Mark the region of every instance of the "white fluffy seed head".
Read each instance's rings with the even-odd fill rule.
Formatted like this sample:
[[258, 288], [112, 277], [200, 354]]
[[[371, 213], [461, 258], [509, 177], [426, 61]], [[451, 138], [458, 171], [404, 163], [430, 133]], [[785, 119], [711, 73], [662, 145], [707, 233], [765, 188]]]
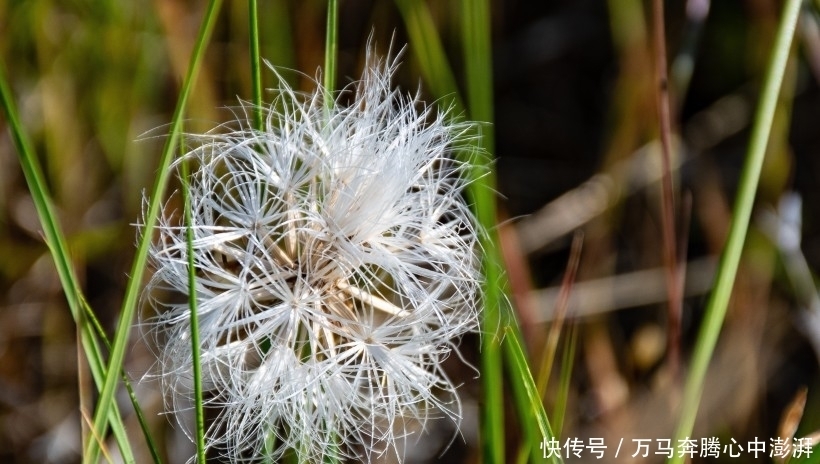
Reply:
[[[411, 433], [408, 420], [423, 424], [434, 415], [460, 421], [460, 406], [454, 386], [440, 367], [462, 335], [477, 329], [480, 279], [476, 223], [464, 199], [467, 163], [456, 160], [455, 151], [464, 150], [471, 125], [456, 122], [389, 87], [395, 63], [369, 63], [349, 105], [324, 105], [323, 88], [304, 96], [282, 84], [263, 131], [252, 130], [246, 120], [205, 135], [187, 137], [198, 145], [185, 156], [197, 164], [189, 180], [202, 370], [208, 405], [219, 408], [219, 416], [207, 433], [207, 443], [237, 461], [267, 452], [276, 456], [291, 448], [301, 461], [319, 462], [328, 457], [364, 457], [396, 449], [396, 441]], [[192, 394], [192, 361], [190, 336], [188, 271], [185, 228], [174, 214], [163, 215], [150, 256], [155, 271], [145, 293], [157, 313], [144, 324], [159, 346], [158, 374], [175, 410], [185, 408]]]

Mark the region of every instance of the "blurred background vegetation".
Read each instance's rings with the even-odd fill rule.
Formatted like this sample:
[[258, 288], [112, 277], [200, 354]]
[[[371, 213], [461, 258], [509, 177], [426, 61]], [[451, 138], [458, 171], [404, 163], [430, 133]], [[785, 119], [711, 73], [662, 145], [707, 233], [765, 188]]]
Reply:
[[[561, 437], [602, 437], [613, 446], [619, 439], [672, 437], [682, 376], [667, 364], [667, 310], [662, 255], [658, 139], [649, 2], [640, 0], [492, 1], [496, 161], [502, 219], [502, 243], [510, 277], [513, 302], [536, 362], [543, 347], [570, 251], [573, 230], [584, 231], [583, 248], [569, 303], [565, 335], [551, 378], [571, 371], [565, 393], [552, 381], [545, 395], [548, 413], [554, 404], [567, 405], [557, 416]], [[90, 303], [107, 329], [114, 327], [134, 249], [143, 191], [150, 186], [204, 8], [200, 1], [0, 0], [0, 53], [28, 134], [33, 138]], [[772, 134], [752, 226], [730, 310], [707, 381], [695, 436], [737, 441], [782, 436], [784, 428], [800, 422], [799, 437], [820, 429], [820, 399], [817, 356], [820, 351], [820, 303], [813, 273], [820, 265], [820, 18], [816, 3], [804, 7]], [[774, 0], [722, 2], [672, 0], [665, 3], [675, 153], [678, 235], [687, 269], [680, 352], [684, 370], [697, 331], [714, 268], [728, 228], [732, 200], [749, 137], [749, 129], [782, 3]], [[78, 350], [75, 330], [4, 120], [0, 119], [0, 282], [0, 463], [78, 463], [83, 418], [93, 407], [93, 387]], [[369, 35], [383, 54], [410, 41], [406, 20], [416, 14], [430, 15], [461, 90], [465, 80], [456, 0], [341, 0], [338, 88], [359, 76]], [[233, 116], [227, 108], [251, 96], [246, 2], [225, 2], [187, 111], [186, 131], [205, 131]], [[260, 2], [261, 55], [274, 66], [300, 71], [282, 73], [296, 88], [312, 90], [315, 73], [324, 60], [325, 4], [323, 0], [266, 0]], [[476, 462], [480, 453], [477, 418], [481, 387], [472, 370], [457, 367], [453, 374], [461, 383], [466, 416], [461, 433], [441, 459], [446, 462]], [[143, 383], [136, 390], [168, 462], [185, 462], [192, 445], [164, 418], [157, 384]], [[416, 54], [421, 47], [410, 43], [395, 83], [434, 102], [442, 82], [424, 82]], [[137, 331], [125, 365], [132, 378], [138, 381], [154, 361]], [[410, 462], [435, 460], [447, 440], [422, 441]], [[783, 414], [807, 390], [806, 414]], [[465, 341], [465, 357], [477, 364], [478, 338]], [[267, 88], [277, 85], [273, 73], [262, 73]], [[134, 447], [145, 447], [134, 423]], [[512, 420], [508, 432], [511, 445], [518, 440]]]

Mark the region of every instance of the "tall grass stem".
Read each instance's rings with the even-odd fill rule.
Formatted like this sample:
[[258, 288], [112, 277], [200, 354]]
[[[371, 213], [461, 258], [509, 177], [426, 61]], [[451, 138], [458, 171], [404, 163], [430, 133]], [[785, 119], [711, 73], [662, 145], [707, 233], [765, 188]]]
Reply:
[[677, 244], [675, 228], [675, 199], [671, 167], [672, 149], [671, 139], [672, 129], [668, 75], [665, 26], [663, 0], [653, 0], [653, 42], [655, 55], [656, 99], [661, 145], [662, 176], [661, 219], [663, 254], [668, 300], [668, 363], [673, 376], [677, 378], [679, 367], [679, 353], [683, 290], [682, 281], [678, 278], [679, 270], [677, 262]]
[[397, 0], [395, 1], [406, 27], [410, 45], [420, 65], [420, 71], [429, 89], [445, 106], [449, 104], [453, 105], [453, 113], [457, 115], [464, 114], [464, 104], [459, 92], [454, 74], [446, 56], [442, 42], [427, 3], [423, 1], [413, 0]]
[[[159, 213], [170, 172], [169, 168], [180, 137], [184, 110], [201, 63], [207, 43], [213, 29], [221, 2], [217, 0], [210, 0], [195, 45], [190, 63], [172, 121], [171, 128], [162, 153], [145, 218], [145, 222], [126, 289], [125, 296], [111, 351], [107, 373], [100, 394], [93, 420], [94, 436], [104, 436], [107, 422], [100, 419], [107, 416], [113, 402], [118, 377], [115, 373], [121, 370], [139, 294], [142, 287], [142, 280], [146, 265], [148, 252]], [[99, 456], [99, 445], [92, 437], [85, 446], [83, 463], [88, 464], [97, 463]]]
[[[483, 269], [485, 278], [482, 329], [484, 336], [481, 361], [484, 402], [482, 421], [482, 444], [485, 463], [504, 463], [505, 453], [503, 376], [501, 349], [504, 321], [501, 308], [506, 304], [503, 293], [504, 283], [496, 230], [495, 173], [490, 165], [480, 165], [475, 168], [469, 193], [474, 203], [477, 220], [485, 232], [481, 244], [485, 254]], [[476, 141], [483, 152], [492, 153], [494, 149], [493, 100], [490, 6], [488, 0], [461, 0], [462, 40], [464, 57], [469, 118], [486, 124], [481, 127], [481, 136]]]
[[[70, 310], [80, 333], [79, 337], [97, 388], [99, 389], [106, 377], [105, 364], [95, 336], [93, 326], [89, 324], [84, 312], [84, 299], [79, 281], [76, 275], [65, 237], [59, 224], [43, 172], [31, 144], [20, 123], [18, 113], [6, 77], [4, 68], [0, 65], [0, 100], [8, 121], [14, 145], [42, 227], [46, 243], [50, 250]], [[134, 462], [134, 458], [122, 418], [118, 409], [114, 408], [101, 417], [100, 421], [111, 426], [123, 458], [127, 462]], [[89, 435], [89, 442], [96, 442], [94, 435]]]
[[252, 90], [252, 118], [253, 128], [258, 131], [263, 131], [262, 102], [262, 88], [261, 65], [257, 0], [249, 0], [249, 40]]
[[338, 46], [338, 0], [328, 0], [328, 7], [326, 29], [325, 60], [324, 65], [323, 86], [326, 93], [326, 99], [325, 104], [328, 109], [333, 105], [334, 98], [333, 93], [335, 88]]
[[[514, 333], [514, 329], [509, 326], [505, 328], [506, 333], [505, 342], [508, 348], [505, 352], [510, 359], [510, 363], [515, 373], [519, 374], [513, 383], [520, 381], [521, 387], [517, 388], [523, 391], [517, 392], [517, 396], [525, 395], [526, 402], [519, 401], [519, 408], [523, 409], [520, 413], [522, 416], [521, 420], [524, 430], [528, 430], [526, 423], [533, 417], [541, 437], [532, 437], [532, 430], [525, 434], [532, 440], [540, 438], [539, 442], [545, 446], [556, 439], [542, 404], [542, 400], [530, 371], [526, 357], [518, 336]], [[560, 453], [551, 455], [548, 460], [554, 464], [564, 463]], [[533, 462], [537, 462], [537, 456], [533, 456]], [[522, 408], [522, 405], [530, 406], [527, 408]]]
[[[753, 205], [781, 87], [800, 10], [801, 0], [787, 0], [784, 6], [771, 58], [766, 73], [761, 97], [753, 125], [750, 143], [741, 176], [728, 237], [718, 268], [714, 289], [707, 304], [706, 311], [697, 340], [684, 392], [680, 417], [674, 443], [691, 436], [697, 414], [706, 374], [726, 313], [750, 221]], [[668, 460], [673, 464], [683, 464], [684, 459], [681, 454]]]
[[189, 164], [187, 159], [182, 159], [181, 164], [181, 180], [184, 203], [184, 221], [186, 232], [186, 253], [188, 264], [188, 276], [190, 320], [190, 333], [192, 356], [192, 363], [195, 417], [195, 439], [197, 458], [197, 463], [206, 464], [205, 449], [205, 433], [203, 403], [199, 326], [197, 307], [197, 290], [196, 285], [197, 281], [193, 243], [194, 235], [189, 184]]

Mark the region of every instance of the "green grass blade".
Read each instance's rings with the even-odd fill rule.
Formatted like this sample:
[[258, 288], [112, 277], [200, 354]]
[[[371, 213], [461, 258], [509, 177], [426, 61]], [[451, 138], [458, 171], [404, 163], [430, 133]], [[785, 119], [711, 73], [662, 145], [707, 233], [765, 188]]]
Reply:
[[[504, 295], [505, 279], [498, 244], [496, 226], [495, 175], [488, 158], [478, 156], [486, 162], [478, 162], [470, 174], [471, 181], [468, 194], [473, 202], [477, 220], [485, 232], [480, 238], [481, 246], [485, 253], [483, 264], [485, 283], [483, 290], [484, 303], [482, 323], [483, 342], [481, 360], [484, 401], [482, 412], [482, 443], [485, 462], [504, 462], [504, 407], [501, 338], [504, 319], [515, 319], [503, 316], [506, 300]], [[489, 8], [488, 1], [463, 0], [461, 4], [462, 29], [469, 100], [469, 117], [484, 124], [474, 142], [480, 154], [490, 153], [494, 150], [492, 92], [492, 83]], [[426, 2], [415, 0], [395, 0], [405, 23], [413, 52], [417, 58], [426, 83], [437, 98], [451, 106], [456, 115], [464, 114], [464, 105]]]
[[[481, 239], [481, 245], [484, 251], [484, 309], [482, 323], [482, 331], [485, 336], [481, 362], [484, 400], [482, 424], [484, 456], [485, 462], [499, 463], [504, 462], [505, 450], [503, 376], [502, 361], [499, 332], [506, 321], [502, 314], [505, 299], [502, 290], [505, 286], [496, 230], [495, 172], [489, 165], [475, 167], [469, 193], [474, 203], [477, 220], [486, 233]], [[462, 36], [467, 80], [466, 84], [469, 117], [486, 124], [481, 128], [481, 137], [476, 139], [484, 153], [492, 153], [494, 149], [492, 69], [491, 56], [489, 2], [485, 0], [461, 0]]]
[[262, 102], [262, 89], [261, 66], [259, 39], [258, 11], [257, 0], [249, 0], [249, 27], [250, 35], [249, 40], [250, 48], [252, 95], [252, 102], [253, 106], [252, 110], [253, 128], [258, 131], [263, 131]]
[[[503, 346], [514, 402], [519, 420], [519, 425], [522, 433], [518, 451], [517, 462], [523, 464], [527, 462], [537, 462], [542, 459], [538, 454], [538, 448], [533, 446], [536, 443], [543, 443], [541, 439], [548, 440], [547, 436], [540, 432], [541, 428], [533, 417], [533, 412], [538, 411], [546, 417], [541, 395], [534, 380], [535, 392], [535, 402], [530, 395], [525, 379], [528, 377], [532, 379], [531, 370], [526, 360], [526, 356], [522, 347], [522, 336], [516, 325], [507, 323], [505, 329], [507, 333]], [[507, 340], [507, 336], [512, 340]]]
[[578, 329], [576, 324], [572, 323], [569, 327], [569, 331], [568, 335], [564, 340], [563, 354], [561, 370], [559, 381], [559, 386], [552, 416], [555, 436], [561, 437], [568, 400], [570, 387], [571, 376], [574, 364], [575, 354], [577, 343]]
[[464, 105], [459, 92], [453, 72], [449, 64], [427, 3], [420, 0], [395, 0], [406, 27], [412, 52], [417, 58], [424, 81], [434, 96], [442, 100], [445, 107], [449, 104], [453, 105], [454, 114], [462, 114], [464, 110]]
[[[524, 433], [524, 437], [518, 452], [518, 462], [523, 463], [529, 455], [531, 462], [538, 462], [544, 458], [537, 455], [537, 449], [532, 446], [537, 442], [543, 445], [558, 436], [543, 434], [543, 428], [537, 422], [537, 418], [533, 418], [533, 413], [543, 415], [546, 421], [547, 416], [543, 404], [543, 395], [534, 379], [523, 348], [524, 344], [524, 338], [515, 316], [510, 310], [500, 315], [504, 334], [504, 343], [502, 347], [507, 361], [513, 394], [513, 399], [518, 411], [519, 424]], [[531, 395], [530, 381], [535, 392], [535, 397]], [[541, 431], [540, 437], [536, 432]]]
[[[170, 172], [169, 167], [180, 136], [182, 121], [185, 107], [204, 54], [205, 46], [212, 32], [220, 4], [220, 0], [211, 0], [202, 23], [189, 67], [173, 117], [170, 133], [164, 147], [156, 179], [151, 194], [151, 198], [146, 214], [143, 234], [140, 240], [128, 283], [121, 313], [112, 347], [109, 363], [108, 373], [117, 372], [121, 369], [140, 290], [142, 286], [142, 279], [146, 266], [148, 250], [157, 220], [162, 199]], [[104, 436], [106, 423], [98, 418], [107, 416], [113, 402], [117, 379], [117, 375], [107, 375], [101, 391], [94, 417], [94, 436]], [[99, 445], [91, 438], [85, 447], [84, 460], [86, 464], [96, 463], [99, 456]]]
[[326, 38], [324, 70], [324, 79], [323, 84], [326, 95], [326, 106], [329, 108], [333, 103], [333, 92], [335, 88], [338, 46], [338, 0], [328, 0], [328, 7], [326, 29]]
[[[326, 107], [330, 108], [334, 102], [333, 92], [336, 84], [338, 45], [338, 0], [329, 0], [326, 27], [326, 41], [324, 71], [324, 81], [323, 86], [326, 93]], [[336, 455], [336, 450], [338, 447], [339, 438], [337, 436], [335, 442], [329, 446], [333, 450], [325, 457], [324, 462], [328, 464], [338, 464], [339, 460]]]
[[[70, 310], [75, 321], [79, 323], [81, 319], [81, 307], [82, 294], [81, 287], [75, 273], [64, 235], [58, 223], [45, 177], [30, 142], [25, 134], [19, 121], [18, 114], [5, 74], [5, 69], [0, 67], [0, 99], [7, 118], [13, 140], [24, 175], [43, 229], [43, 235], [54, 259], [57, 270]], [[85, 333], [88, 328], [80, 326]]]
[[197, 463], [206, 464], [205, 449], [205, 434], [200, 353], [200, 343], [197, 304], [196, 277], [193, 246], [194, 236], [192, 213], [189, 185], [189, 171], [187, 159], [183, 159], [181, 165], [181, 180], [184, 203], [184, 219], [186, 231], [186, 249], [188, 265], [188, 273], [191, 345], [192, 353], [195, 418], [195, 440], [197, 452]]
[[[517, 400], [522, 418], [522, 425], [525, 429], [530, 427], [526, 422], [535, 421], [543, 441], [548, 442], [556, 438], [552, 431], [550, 424], [534, 380], [531, 374], [528, 363], [520, 342], [520, 338], [513, 327], [505, 327], [506, 335], [504, 341], [507, 348], [505, 352], [510, 360], [511, 368], [514, 372], [512, 378], [513, 384], [520, 383], [514, 390], [519, 390], [526, 395], [526, 401]], [[561, 455], [548, 457], [552, 463], [563, 463]], [[534, 462], [539, 461], [535, 458]]]
[[[104, 361], [95, 336], [84, 315], [83, 305], [84, 299], [79, 281], [75, 273], [64, 235], [57, 220], [43, 173], [30, 142], [22, 128], [6, 77], [4, 68], [0, 65], [0, 99], [10, 127], [12, 136], [26, 181], [34, 203], [43, 231], [46, 243], [51, 252], [68, 305], [80, 333], [82, 348], [88, 361], [92, 376], [98, 389], [105, 377]], [[126, 462], [133, 462], [134, 458], [119, 410], [115, 407], [105, 417], [112, 427], [123, 458]]]
[[[153, 439], [143, 411], [139, 403], [130, 381], [125, 371], [121, 369], [120, 376], [125, 386], [136, 415], [139, 424], [154, 463], [158, 464], [162, 462], [156, 444]], [[110, 351], [111, 347], [110, 342], [101, 325], [90, 307], [84, 299], [82, 302], [85, 320], [89, 322], [93, 328], [97, 337], [101, 340], [105, 347]], [[105, 366], [101, 361], [92, 367], [92, 375], [99, 390], [101, 388], [105, 377]], [[95, 358], [102, 359], [101, 353], [96, 343], [93, 346], [97, 354]], [[112, 427], [115, 435], [119, 432], [118, 428], [113, 426], [114, 422], [112, 422]], [[113, 408], [111, 414], [119, 414], [119, 409]], [[123, 438], [127, 443], [127, 437], [124, 433], [124, 429], [120, 428], [123, 434]]]
[[[486, 124], [482, 129], [482, 146], [491, 153], [494, 148], [494, 130], [492, 124], [494, 120], [491, 45], [490, 8], [488, 0], [462, 0], [461, 9], [464, 55], [465, 73], [467, 77], [466, 84], [467, 99], [470, 118]], [[495, 212], [495, 201], [490, 201], [486, 207]], [[492, 220], [496, 219], [493, 215]]]
[[[498, 280], [502, 278], [502, 273], [496, 260], [492, 258], [485, 258], [484, 272], [486, 281], [483, 295], [485, 299], [482, 323], [482, 330], [484, 337], [481, 355], [481, 376], [483, 383], [484, 406], [482, 412], [482, 445], [484, 449], [485, 462], [499, 463], [504, 461], [504, 405], [502, 361], [499, 330], [502, 326], [501, 317], [501, 309], [503, 293], [497, 286]], [[493, 241], [489, 239], [484, 242]]]
[[[482, 413], [484, 457], [486, 462], [504, 462], [504, 411], [503, 378], [501, 345], [502, 309], [505, 305], [503, 273], [496, 234], [495, 176], [488, 159], [483, 163], [478, 163], [470, 174], [469, 195], [473, 202], [477, 220], [485, 232], [480, 238], [482, 248], [485, 252], [483, 267], [485, 282], [483, 290], [484, 304], [482, 323], [483, 342], [481, 364], [484, 398]], [[469, 118], [486, 123], [481, 129], [481, 137], [476, 137], [474, 142], [479, 153], [492, 152], [494, 146], [490, 46], [489, 5], [484, 1], [475, 2], [466, 0], [461, 3], [463, 42], [467, 70], [469, 95]], [[425, 81], [435, 96], [447, 104], [451, 104], [455, 114], [464, 114], [464, 106], [453, 75], [427, 5], [420, 0], [396, 0], [408, 32], [413, 52], [417, 58]]]
[[[249, 0], [249, 29], [250, 57], [252, 88], [252, 102], [253, 128], [258, 131], [264, 130], [264, 123], [262, 115], [262, 90], [261, 65], [258, 10], [258, 5], [256, 0]], [[276, 437], [272, 432], [265, 441], [263, 462], [267, 464], [272, 463], [270, 456], [274, 452]], [[191, 295], [195, 295], [193, 285], [189, 291]], [[192, 251], [188, 250], [189, 256], [192, 256]], [[201, 392], [198, 399], [201, 402]], [[193, 318], [191, 322], [193, 328]], [[201, 391], [198, 387], [196, 391]], [[188, 265], [193, 268], [192, 264]]]
[[[801, 0], [789, 0], [785, 3], [773, 51], [765, 79], [761, 98], [754, 121], [749, 148], [741, 176], [728, 238], [718, 268], [715, 287], [710, 297], [695, 348], [681, 407], [681, 414], [674, 442], [688, 437], [692, 433], [702, 392], [705, 377], [726, 313], [750, 220], [751, 214], [776, 107], [801, 4]], [[668, 462], [683, 464], [684, 458], [677, 455]]]
[[526, 389], [523, 381], [517, 374], [521, 367], [516, 363], [516, 359], [510, 349], [504, 349], [506, 357], [507, 364], [511, 371], [511, 379], [510, 383], [513, 394], [513, 398], [518, 416], [521, 419], [520, 424], [520, 429], [521, 433], [519, 442], [516, 462], [519, 464], [525, 464], [529, 462], [537, 462], [539, 458], [537, 450], [532, 444], [540, 442], [539, 430], [535, 421], [530, 419], [532, 415], [531, 403], [527, 398]]
[[[153, 463], [158, 464], [162, 463], [157, 446], [153, 439], [150, 429], [143, 411], [139, 404], [138, 400], [131, 384], [127, 376], [123, 370], [121, 373], [121, 377], [124, 383], [132, 405], [134, 408], [140, 428], [146, 440], [146, 443]], [[112, 409], [112, 413], [118, 413], [118, 409]], [[116, 434], [116, 429], [114, 431]]]
[[[124, 462], [131, 464], [135, 463], [135, 458], [130, 444], [129, 439], [119, 408], [115, 407], [110, 409], [108, 416], [108, 421], [111, 428]], [[102, 353], [99, 347], [98, 341], [96, 339], [87, 341], [83, 340], [83, 349], [87, 356], [87, 360], [91, 374], [97, 388], [102, 385], [106, 376], [105, 364], [102, 360]], [[93, 435], [90, 439], [94, 440], [96, 439]]]

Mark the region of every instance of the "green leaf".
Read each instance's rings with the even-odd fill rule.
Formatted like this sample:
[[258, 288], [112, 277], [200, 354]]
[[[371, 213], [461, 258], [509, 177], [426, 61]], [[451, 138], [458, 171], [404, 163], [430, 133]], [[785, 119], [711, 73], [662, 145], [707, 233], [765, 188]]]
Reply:
[[[119, 320], [112, 346], [107, 372], [118, 372], [122, 367], [125, 352], [137, 304], [138, 298], [147, 261], [147, 256], [170, 172], [169, 168], [180, 137], [184, 110], [203, 57], [205, 48], [214, 26], [220, 4], [220, 0], [211, 0], [202, 23], [171, 125], [171, 129], [162, 154], [157, 176], [151, 192], [151, 197], [144, 220], [143, 231], [131, 271]], [[118, 378], [114, 375], [106, 375], [94, 417], [94, 436], [104, 436], [107, 422], [99, 420], [100, 417], [106, 417], [112, 406]], [[89, 464], [96, 463], [99, 456], [99, 444], [91, 438], [85, 447], [84, 463]]]
[[[707, 305], [706, 311], [697, 340], [683, 396], [680, 417], [674, 443], [691, 436], [697, 414], [706, 374], [725, 317], [750, 221], [753, 205], [780, 91], [799, 14], [801, 0], [788, 0], [785, 4], [771, 58], [764, 82], [763, 90], [753, 125], [750, 143], [741, 176], [728, 238], [718, 267], [715, 286]], [[683, 464], [684, 459], [681, 455], [669, 459], [670, 463]]]

